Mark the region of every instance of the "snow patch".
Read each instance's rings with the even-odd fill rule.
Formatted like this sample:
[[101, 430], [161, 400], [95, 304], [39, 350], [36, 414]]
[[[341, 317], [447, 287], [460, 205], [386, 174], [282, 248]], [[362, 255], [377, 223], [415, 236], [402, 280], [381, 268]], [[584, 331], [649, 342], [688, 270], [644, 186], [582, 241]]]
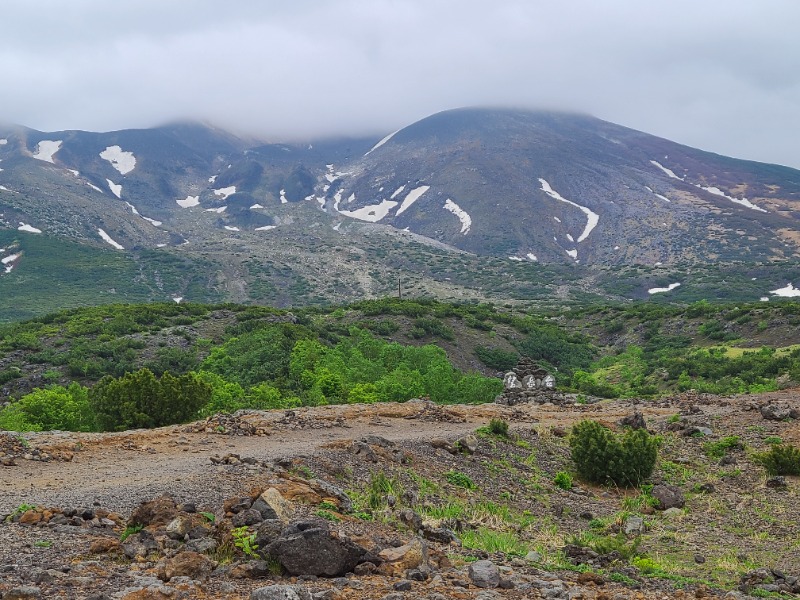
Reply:
[[665, 167], [657, 161], [651, 160], [650, 163], [658, 168], [671, 178], [683, 181], [686, 178], [677, 176], [671, 169]]
[[115, 241], [102, 229], [98, 227], [98, 233], [102, 239], [116, 249], [124, 250], [124, 247]]
[[577, 243], [584, 241], [589, 235], [599, 222], [599, 215], [588, 208], [566, 199], [556, 192], [545, 179], [539, 178], [541, 188], [546, 194], [555, 199], [566, 203], [576, 207], [586, 214], [587, 218], [587, 223], [582, 234], [577, 238]]
[[216, 180], [217, 176], [218, 175], [214, 175], [208, 178], [208, 182], [211, 184], [214, 184]]
[[237, 232], [241, 230], [238, 227], [225, 225], [224, 228], [229, 231], [232, 231]]
[[457, 217], [461, 224], [460, 234], [466, 235], [470, 231], [472, 222], [470, 215], [449, 198], [447, 198], [443, 207]]
[[4, 138], [2, 139], [0, 139], [0, 145], [6, 145], [8, 142], [8, 140]]
[[183, 297], [173, 297], [172, 299], [176, 304], [180, 304], [183, 299]]
[[726, 195], [723, 191], [716, 187], [707, 187], [696, 184], [696, 187], [704, 190], [709, 193], [728, 199], [730, 201], [750, 209], [765, 213], [769, 212], [754, 204], [744, 197], [740, 199]]
[[236, 193], [236, 186], [231, 186], [227, 187], [213, 190], [215, 195], [222, 197], [222, 201], [226, 199], [231, 195]]
[[664, 288], [652, 288], [648, 289], [648, 294], [653, 295], [651, 294], [663, 293], [671, 291], [681, 286], [681, 283], [676, 282], [671, 284]]
[[783, 297], [800, 297], [800, 289], [794, 287], [792, 283], [788, 283], [785, 287], [770, 291], [770, 293], [776, 296]]
[[526, 254], [526, 255], [528, 259], [534, 262], [538, 262], [538, 260], [537, 256], [532, 253], [531, 253]]
[[373, 222], [377, 222], [386, 217], [390, 210], [397, 206], [399, 202], [388, 200], [383, 200], [380, 204], [374, 205], [369, 205], [353, 211], [342, 210], [340, 213], [346, 216], [364, 221]]
[[288, 203], [288, 199], [286, 197], [285, 193], [285, 189], [281, 189], [280, 192], [280, 201], [283, 205], [284, 204]]
[[575, 260], [577, 260], [578, 253], [577, 249], [574, 249], [570, 250], [566, 250], [566, 252], [569, 256]]
[[96, 191], [100, 193], [104, 193], [104, 191], [98, 187], [89, 182], [86, 182], [86, 186], [87, 185]]
[[392, 200], [401, 193], [405, 189], [405, 185], [402, 185], [394, 191], [390, 197]]
[[520, 257], [516, 256], [509, 256], [508, 258], [513, 261], [520, 262], [522, 262], [524, 259]]
[[205, 212], [213, 212], [219, 214], [223, 213], [227, 208], [227, 206], [221, 206], [223, 207], [205, 209]]
[[100, 153], [99, 156], [110, 163], [120, 174], [125, 175], [135, 169], [136, 159], [132, 152], [123, 151], [119, 145], [113, 145], [115, 146], [110, 146]]
[[251, 210], [259, 209], [263, 209], [264, 207], [264, 206], [258, 203], [254, 204], [249, 207]]
[[395, 135], [401, 130], [397, 130], [389, 134], [383, 138], [373, 146], [370, 150], [366, 152], [364, 156], [366, 156], [377, 149], [385, 144]]
[[195, 196], [187, 195], [187, 198], [182, 200], [180, 199], [176, 200], [176, 202], [180, 207], [184, 208], [188, 208], [196, 206], [200, 204], [199, 195]]
[[561, 223], [561, 219], [557, 217], [553, 217], [556, 222]]
[[760, 300], [762, 302], [767, 302], [769, 301], [769, 297], [761, 297]]
[[36, 152], [32, 155], [35, 159], [51, 163], [54, 163], [53, 157], [59, 150], [62, 144], [61, 140], [54, 141], [50, 140], [42, 140], [37, 145]]
[[79, 177], [80, 176], [80, 172], [77, 170], [69, 169], [67, 170], [75, 176], [75, 177]]
[[571, 234], [567, 234], [566, 236], [569, 241], [574, 243], [574, 239]]
[[275, 225], [266, 225], [268, 226], [264, 226], [256, 228], [255, 231], [268, 231], [277, 228], [277, 226]]
[[338, 232], [340, 229], [342, 222], [335, 223], [337, 224], [333, 226], [333, 230]]
[[396, 213], [398, 216], [408, 208], [426, 192], [430, 189], [430, 186], [420, 186], [410, 191], [406, 196]]
[[107, 181], [109, 188], [115, 196], [121, 199], [122, 185], [115, 184], [114, 182], [109, 179], [105, 180]]
[[41, 234], [43, 230], [41, 230], [23, 222], [21, 222], [17, 230], [32, 233]]

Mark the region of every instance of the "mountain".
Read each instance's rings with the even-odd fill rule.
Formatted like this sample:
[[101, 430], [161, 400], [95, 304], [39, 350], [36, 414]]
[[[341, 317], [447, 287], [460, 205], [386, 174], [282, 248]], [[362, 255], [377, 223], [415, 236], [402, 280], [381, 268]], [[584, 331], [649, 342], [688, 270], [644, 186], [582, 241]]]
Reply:
[[0, 319], [15, 318], [61, 307], [101, 302], [175, 299], [256, 302], [284, 305], [332, 302], [402, 292], [446, 299], [577, 303], [600, 299], [647, 298], [666, 287], [674, 301], [720, 298], [755, 300], [800, 279], [797, 271], [800, 170], [718, 156], [583, 115], [503, 109], [458, 109], [433, 115], [380, 139], [350, 138], [280, 144], [242, 138], [200, 123], [177, 123], [151, 129], [96, 133], [78, 131], [40, 132], [20, 126], [0, 127], [0, 297], [14, 299], [0, 307]]

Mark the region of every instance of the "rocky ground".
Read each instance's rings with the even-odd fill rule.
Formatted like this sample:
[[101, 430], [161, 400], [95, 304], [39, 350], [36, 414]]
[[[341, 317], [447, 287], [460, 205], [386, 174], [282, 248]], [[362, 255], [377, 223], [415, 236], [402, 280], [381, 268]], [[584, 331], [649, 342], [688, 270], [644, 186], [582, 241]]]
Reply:
[[[644, 404], [621, 400], [577, 405], [568, 397], [556, 403], [438, 407], [426, 401], [366, 406], [338, 406], [220, 416], [188, 425], [116, 434], [52, 433], [0, 437], [0, 598], [85, 598], [104, 599], [221, 598], [346, 600], [350, 599], [653, 598], [728, 596], [790, 597], [800, 591], [798, 478], [770, 479], [752, 457], [777, 439], [800, 446], [800, 391], [728, 398], [686, 395]], [[628, 490], [557, 481], [557, 474], [572, 470], [566, 434], [573, 423], [589, 417], [613, 426], [636, 413], [664, 440], [652, 488]], [[511, 425], [510, 436], [494, 435], [485, 428], [490, 419], [503, 419]]]

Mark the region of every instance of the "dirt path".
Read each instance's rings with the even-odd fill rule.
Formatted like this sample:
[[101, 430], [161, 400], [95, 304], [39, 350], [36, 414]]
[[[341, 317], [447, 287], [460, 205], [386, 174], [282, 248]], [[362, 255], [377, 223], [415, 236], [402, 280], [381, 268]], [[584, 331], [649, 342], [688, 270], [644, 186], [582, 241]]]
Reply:
[[[113, 434], [74, 434], [58, 433], [32, 434], [28, 436], [32, 445], [53, 452], [63, 451], [72, 452], [73, 460], [44, 462], [18, 459], [18, 466], [0, 468], [0, 513], [7, 513], [23, 503], [51, 506], [88, 506], [95, 503], [116, 511], [128, 511], [142, 501], [167, 492], [179, 498], [213, 506], [250, 483], [211, 462], [210, 458], [231, 453], [261, 461], [271, 461], [281, 456], [311, 456], [327, 444], [374, 434], [398, 442], [457, 437], [473, 431], [494, 417], [506, 419], [513, 427], [567, 425], [584, 418], [596, 418], [611, 423], [632, 411], [629, 402], [612, 402], [589, 406], [561, 408], [554, 406], [525, 405], [514, 407], [493, 405], [439, 407], [423, 402], [365, 406], [336, 406], [298, 409], [287, 419], [285, 410], [248, 414], [243, 420], [266, 431], [268, 435], [236, 436], [205, 432], [191, 432], [187, 426], [176, 426], [147, 431], [136, 431]], [[671, 409], [645, 408], [646, 416], [670, 414]]]

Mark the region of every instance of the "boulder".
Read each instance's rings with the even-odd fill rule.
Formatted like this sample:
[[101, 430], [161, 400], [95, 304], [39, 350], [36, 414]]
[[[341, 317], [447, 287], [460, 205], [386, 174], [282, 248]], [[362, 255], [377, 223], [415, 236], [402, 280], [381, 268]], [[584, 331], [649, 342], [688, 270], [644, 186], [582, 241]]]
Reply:
[[30, 586], [20, 586], [9, 590], [3, 597], [3, 600], [37, 600], [42, 597], [41, 591], [38, 587]]
[[159, 545], [150, 532], [146, 530], [142, 530], [127, 537], [121, 545], [125, 556], [130, 559], [145, 558], [151, 553], [160, 551]]
[[427, 562], [427, 546], [421, 539], [415, 538], [409, 543], [399, 547], [387, 548], [379, 552], [378, 556], [383, 562], [380, 568], [381, 572], [387, 575], [394, 576], [402, 576], [408, 569], [414, 569], [419, 567]]
[[172, 557], [164, 559], [158, 567], [158, 577], [164, 581], [168, 581], [175, 577], [188, 577], [195, 580], [204, 579], [208, 576], [215, 567], [215, 563], [205, 555], [190, 551], [183, 551]]
[[131, 514], [127, 524], [131, 526], [141, 525], [145, 527], [165, 527], [177, 517], [179, 512], [173, 498], [169, 496], [165, 495], [152, 500], [145, 502], [139, 505]]
[[500, 574], [496, 565], [490, 561], [486, 560], [480, 560], [471, 564], [468, 568], [468, 574], [470, 579], [475, 586], [482, 588], [492, 589], [497, 587], [500, 582]]
[[455, 447], [460, 451], [467, 454], [473, 454], [477, 451], [479, 443], [478, 438], [474, 435], [470, 434], [458, 439], [455, 443]]
[[632, 414], [625, 417], [618, 422], [622, 426], [629, 427], [634, 430], [638, 429], [642, 429], [647, 430], [647, 425], [643, 415], [640, 411], [634, 411]]
[[307, 589], [300, 586], [282, 585], [270, 585], [253, 590], [250, 596], [250, 600], [312, 600], [312, 595]]
[[239, 527], [255, 525], [264, 520], [263, 513], [255, 508], [250, 508], [237, 513], [232, 517], [231, 522], [234, 527]]
[[290, 502], [287, 501], [276, 488], [270, 487], [260, 494], [258, 498], [253, 503], [251, 509], [259, 512], [262, 520], [272, 520], [277, 519], [287, 523], [293, 514], [293, 508]]
[[771, 420], [781, 421], [793, 418], [796, 418], [796, 411], [794, 411], [787, 405], [769, 404], [760, 407], [760, 413], [764, 419]]
[[292, 524], [281, 533], [280, 537], [267, 546], [266, 554], [277, 559], [290, 575], [339, 576], [351, 571], [367, 555], [367, 550], [346, 538], [341, 538], [331, 533], [326, 522], [320, 521], [301, 521]]
[[657, 509], [664, 510], [671, 508], [683, 508], [685, 505], [685, 498], [681, 490], [677, 486], [662, 484], [654, 485], [651, 495], [658, 501]]
[[[318, 479], [314, 479], [310, 481], [310, 485], [321, 495], [334, 500], [342, 512], [348, 513], [352, 512], [352, 501], [345, 491], [341, 488], [324, 480]], [[367, 436], [362, 439], [371, 438], [376, 438], [382, 440], [384, 439], [377, 436]], [[390, 444], [393, 443], [386, 441]]]

